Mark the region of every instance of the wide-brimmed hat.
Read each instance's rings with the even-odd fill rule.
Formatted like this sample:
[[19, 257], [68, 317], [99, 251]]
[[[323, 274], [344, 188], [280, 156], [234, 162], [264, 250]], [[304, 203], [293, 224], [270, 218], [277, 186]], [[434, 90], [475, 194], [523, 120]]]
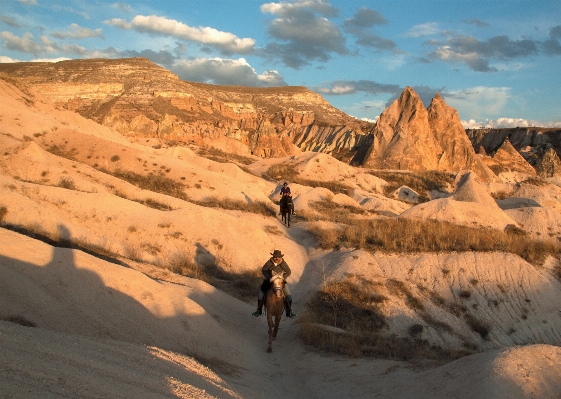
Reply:
[[280, 250], [274, 250], [274, 252], [270, 254], [275, 258], [282, 258], [284, 256], [281, 252]]

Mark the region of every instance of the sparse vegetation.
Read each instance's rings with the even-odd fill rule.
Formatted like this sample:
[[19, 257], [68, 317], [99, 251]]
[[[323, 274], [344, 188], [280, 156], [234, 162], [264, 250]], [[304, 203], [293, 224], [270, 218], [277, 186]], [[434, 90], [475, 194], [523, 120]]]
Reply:
[[142, 189], [160, 193], [184, 200], [189, 200], [183, 190], [185, 185], [170, 178], [159, 175], [142, 175], [135, 172], [118, 169], [112, 172], [105, 170], [101, 170], [104, 172], [126, 181]]
[[[398, 337], [389, 333], [387, 320], [382, 307], [388, 298], [378, 292], [378, 285], [359, 276], [349, 275], [346, 280], [328, 283], [312, 297], [308, 304], [307, 310], [300, 321], [301, 325], [300, 334], [305, 343], [320, 350], [325, 350], [340, 353], [354, 357], [369, 356], [403, 359], [409, 359], [422, 356], [433, 359], [454, 359], [474, 352], [470, 350], [455, 352], [431, 345], [421, 338], [424, 328], [422, 324], [414, 324], [408, 330], [410, 337]], [[410, 299], [414, 298], [404, 284], [397, 280], [392, 280], [389, 285], [397, 295], [409, 295]], [[418, 303], [411, 305], [416, 308], [423, 308]], [[409, 302], [415, 302], [415, 298]]]
[[257, 201], [249, 202], [226, 199], [221, 199], [212, 197], [208, 197], [202, 201], [188, 200], [191, 202], [201, 206], [231, 210], [236, 210], [269, 216], [276, 216], [276, 211], [270, 205], [262, 201]]
[[385, 194], [388, 195], [397, 189], [402, 186], [406, 186], [412, 189], [420, 195], [421, 202], [427, 201], [430, 197], [429, 193], [432, 191], [446, 191], [447, 188], [454, 183], [454, 175], [448, 172], [440, 171], [436, 171], [413, 172], [399, 172], [377, 171], [370, 171], [369, 173], [388, 182], [388, 184], [385, 188]]
[[301, 178], [292, 165], [277, 164], [270, 167], [263, 175], [264, 178], [271, 180], [286, 180], [294, 183], [312, 187], [322, 187], [328, 189], [334, 193], [340, 193], [347, 194], [351, 188], [343, 183], [337, 182], [327, 182]]
[[542, 186], [547, 184], [547, 183], [544, 179], [537, 177], [531, 177], [523, 181], [523, 183], [532, 185], [537, 186]]
[[204, 281], [237, 298], [248, 303], [254, 304], [263, 278], [260, 269], [239, 273], [232, 273], [219, 266], [216, 260], [210, 260], [198, 262], [186, 253], [182, 252], [178, 252], [167, 258], [167, 269], [175, 273]]
[[542, 265], [548, 255], [558, 256], [561, 252], [561, 243], [554, 241], [537, 241], [522, 235], [490, 229], [465, 227], [441, 221], [428, 220], [418, 221], [396, 218], [381, 218], [377, 219], [363, 220], [358, 219], [338, 220], [339, 225], [331, 228], [320, 227], [316, 225], [311, 227], [310, 232], [318, 239], [318, 246], [324, 249], [340, 248], [344, 247], [362, 249], [369, 251], [383, 251], [391, 253], [436, 252], [451, 252], [478, 251], [483, 252], [496, 251], [513, 253], [533, 264]]
[[74, 190], [76, 190], [76, 186], [74, 180], [69, 176], [62, 176], [59, 181], [58, 186], [62, 188]]
[[463, 315], [466, 322], [474, 332], [478, 333], [480, 335], [482, 339], [487, 340], [489, 339], [490, 327], [485, 323], [473, 316], [468, 313], [467, 313]]
[[217, 162], [224, 163], [233, 163], [237, 164], [248, 165], [256, 161], [254, 158], [233, 154], [228, 153], [216, 148], [212, 147], [200, 147], [196, 150], [196, 154], [205, 158], [210, 159]]
[[113, 155], [110, 159], [111, 162], [116, 162], [120, 160], [120, 156], [118, 155]]
[[4, 218], [8, 211], [6, 206], [0, 206], [0, 224], [2, 224]]

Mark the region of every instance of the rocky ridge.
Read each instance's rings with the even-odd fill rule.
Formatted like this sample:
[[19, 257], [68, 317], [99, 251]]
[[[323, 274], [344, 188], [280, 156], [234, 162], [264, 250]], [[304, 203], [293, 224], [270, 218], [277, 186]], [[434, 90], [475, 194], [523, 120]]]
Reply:
[[[333, 107], [319, 95], [304, 87], [253, 88], [249, 87], [221, 86], [182, 81], [174, 74], [143, 58], [112, 60], [108, 59], [74, 60], [51, 63], [17, 63], [0, 65], [0, 74], [27, 85], [51, 100], [59, 107], [74, 111], [131, 138], [156, 137], [165, 140], [201, 144], [223, 137], [241, 142], [248, 148], [246, 152], [263, 157], [277, 157], [299, 153], [297, 146], [305, 150], [319, 150], [327, 152], [350, 151], [372, 129], [373, 124], [359, 121]], [[329, 144], [325, 144], [325, 137], [329, 137]]]
[[[357, 120], [332, 106], [318, 94], [304, 87], [290, 87], [258, 88], [235, 86], [222, 86], [182, 81], [176, 75], [144, 58], [125, 59], [106, 59], [72, 60], [55, 63], [24, 63], [0, 64], [0, 76], [23, 86], [28, 87], [51, 100], [58, 108], [70, 110], [137, 141], [146, 138], [155, 138], [165, 142], [211, 146], [242, 155], [253, 155], [266, 158], [296, 155], [303, 151], [323, 152], [351, 165], [382, 169], [421, 170], [474, 171], [483, 181], [493, 181], [494, 175], [472, 148], [479, 148], [489, 153], [496, 140], [483, 140], [480, 132], [468, 138], [456, 110], [446, 104], [441, 96], [437, 93], [427, 110], [411, 87], [407, 87], [399, 98], [382, 113], [377, 124]], [[534, 141], [544, 144], [538, 135]], [[526, 143], [516, 135], [517, 142]]]

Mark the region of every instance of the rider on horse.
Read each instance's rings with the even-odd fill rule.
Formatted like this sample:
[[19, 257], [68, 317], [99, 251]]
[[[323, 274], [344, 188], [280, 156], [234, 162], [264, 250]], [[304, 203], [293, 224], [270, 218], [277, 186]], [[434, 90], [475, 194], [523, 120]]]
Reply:
[[263, 300], [264, 296], [271, 286], [270, 280], [274, 272], [284, 272], [284, 277], [285, 283], [284, 287], [286, 316], [290, 318], [297, 317], [291, 310], [292, 299], [290, 291], [286, 282], [286, 280], [291, 273], [291, 270], [288, 265], [284, 260], [283, 255], [280, 250], [273, 250], [272, 257], [266, 262], [262, 268], [262, 273], [265, 278], [261, 286], [258, 298], [258, 308], [252, 315], [256, 317], [260, 316], [262, 314]]
[[[280, 203], [279, 215], [281, 215], [282, 211], [283, 205], [285, 205], [288, 197], [291, 197], [292, 194], [287, 182], [284, 182], [282, 187], [280, 191], [281, 198]], [[291, 211], [292, 215], [296, 215], [294, 211], [294, 206], [295, 205], [291, 204], [292, 208]]]

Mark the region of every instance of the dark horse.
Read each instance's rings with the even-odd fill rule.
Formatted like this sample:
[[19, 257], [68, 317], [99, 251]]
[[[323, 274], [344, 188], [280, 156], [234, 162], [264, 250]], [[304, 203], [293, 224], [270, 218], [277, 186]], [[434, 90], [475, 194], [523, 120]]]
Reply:
[[[266, 301], [265, 305], [267, 314], [269, 342], [267, 352], [272, 352], [272, 341], [275, 340], [279, 327], [280, 320], [284, 310], [284, 303], [285, 299], [284, 288], [285, 281], [284, 280], [284, 272], [277, 273], [273, 271], [273, 275], [270, 280], [271, 286], [266, 295]], [[275, 320], [273, 321], [273, 316]]]
[[280, 201], [281, 213], [281, 221], [288, 227], [290, 227], [290, 219], [291, 215], [293, 212], [294, 207], [292, 199], [292, 196], [283, 196]]

